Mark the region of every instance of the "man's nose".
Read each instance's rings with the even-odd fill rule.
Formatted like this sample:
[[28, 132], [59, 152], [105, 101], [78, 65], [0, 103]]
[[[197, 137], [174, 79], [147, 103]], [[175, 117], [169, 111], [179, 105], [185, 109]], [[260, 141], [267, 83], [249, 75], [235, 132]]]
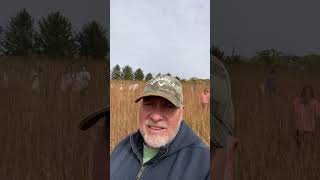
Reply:
[[151, 115], [151, 119], [154, 121], [159, 121], [163, 119], [163, 118], [159, 111], [154, 111]]

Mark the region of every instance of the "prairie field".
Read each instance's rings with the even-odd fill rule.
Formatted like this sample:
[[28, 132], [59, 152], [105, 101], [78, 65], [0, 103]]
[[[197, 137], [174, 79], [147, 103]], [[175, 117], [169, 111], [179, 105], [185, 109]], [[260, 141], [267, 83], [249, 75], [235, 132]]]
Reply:
[[[144, 86], [146, 82], [144, 81], [133, 81], [115, 80], [111, 80], [110, 82], [112, 86], [110, 89], [110, 111], [111, 115], [110, 126], [110, 153], [116, 145], [124, 138], [131, 133], [137, 131], [137, 118], [138, 104], [134, 102], [135, 98], [142, 95]], [[182, 82], [183, 90], [184, 106], [184, 119], [191, 127], [197, 135], [198, 134], [202, 139], [205, 143], [209, 145], [210, 135], [210, 118], [209, 116], [210, 112], [209, 108], [202, 108], [199, 97], [200, 93], [206, 88], [210, 89], [210, 83], [196, 83], [195, 87], [195, 92], [192, 92], [191, 88], [193, 83], [186, 81], [188, 82]], [[140, 86], [137, 91], [132, 91], [128, 89], [129, 85], [136, 83]], [[122, 85], [122, 90], [119, 89]]]
[[[0, 68], [1, 76], [7, 62], [14, 67], [14, 73], [9, 74], [9, 89], [2, 87], [3, 81], [0, 77], [0, 92], [1, 96], [0, 105], [0, 140], [1, 144], [0, 153], [0, 179], [29, 180], [83, 180], [92, 179], [94, 148], [101, 140], [103, 128], [101, 122], [86, 131], [79, 130], [78, 125], [82, 117], [107, 103], [108, 99], [108, 84], [106, 80], [106, 69], [110, 70], [108, 64], [102, 61], [90, 61], [80, 60], [75, 62], [67, 59], [28, 59], [18, 58], [0, 59]], [[264, 66], [239, 64], [228, 67], [231, 77], [233, 102], [235, 109], [235, 136], [239, 138], [240, 144], [237, 154], [236, 170], [235, 175], [237, 180], [280, 180], [284, 179], [297, 180], [318, 180], [320, 176], [320, 119], [317, 123], [317, 128], [314, 134], [305, 141], [299, 152], [294, 140], [294, 131], [292, 127], [292, 102], [294, 97], [300, 94], [301, 89], [305, 84], [312, 85], [319, 100], [320, 76], [320, 70], [311, 72], [280, 68], [278, 73], [276, 94], [272, 96], [263, 95], [260, 91], [260, 85], [266, 73]], [[129, 134], [137, 130], [137, 105], [133, 100], [143, 92], [144, 81], [118, 81], [112, 80], [110, 91], [110, 106], [111, 110], [110, 129], [110, 152], [119, 141]], [[191, 91], [192, 82], [183, 82], [185, 109], [184, 119], [203, 140], [208, 144], [210, 134], [209, 109], [202, 109], [199, 99], [199, 94], [205, 87], [209, 89], [209, 83], [196, 83], [196, 93]], [[87, 64], [92, 77], [88, 91], [84, 95], [77, 92], [62, 93], [59, 88], [61, 76], [66, 66], [71, 65], [74, 71], [78, 71], [83, 63]], [[41, 66], [40, 79], [40, 95], [31, 94], [31, 76], [33, 67], [37, 64]], [[140, 88], [136, 91], [128, 91], [128, 85], [138, 83]], [[123, 91], [119, 90], [120, 86], [123, 86]]]
[[[68, 59], [30, 59], [17, 57], [17, 58], [0, 59], [0, 63], [1, 77], [7, 63], [14, 68], [14, 72], [9, 74], [9, 86], [6, 90], [2, 85], [4, 80], [0, 79], [0, 92], [1, 96], [0, 105], [0, 140], [1, 144], [0, 153], [0, 179], [21, 180], [86, 180], [91, 179], [93, 148], [97, 140], [97, 133], [102, 126], [97, 125], [87, 131], [81, 131], [78, 127], [81, 118], [103, 105], [107, 103], [107, 85], [105, 68], [109, 69], [106, 61], [94, 61], [82, 60], [76, 61]], [[88, 70], [91, 74], [90, 86], [85, 94], [82, 95], [78, 92], [71, 92], [63, 93], [60, 90], [60, 84], [61, 76], [64, 71], [66, 66], [71, 65], [74, 71], [80, 71], [80, 66], [85, 63], [88, 67]], [[31, 94], [31, 75], [33, 68], [37, 64], [41, 66], [40, 78], [40, 95]]]
[[320, 71], [309, 72], [284, 68], [279, 69], [277, 77], [277, 93], [273, 96], [263, 95], [260, 91], [259, 87], [267, 72], [263, 66], [251, 65], [233, 65], [229, 70], [231, 77], [233, 98], [235, 109], [235, 136], [240, 139], [240, 145], [238, 151], [237, 166], [235, 175], [238, 180], [280, 180], [284, 179], [297, 180], [316, 180], [320, 178], [320, 119], [318, 120], [315, 133], [306, 139], [299, 153], [295, 142], [292, 117], [292, 104], [294, 97], [299, 95], [304, 85], [312, 85], [319, 100], [320, 75]]

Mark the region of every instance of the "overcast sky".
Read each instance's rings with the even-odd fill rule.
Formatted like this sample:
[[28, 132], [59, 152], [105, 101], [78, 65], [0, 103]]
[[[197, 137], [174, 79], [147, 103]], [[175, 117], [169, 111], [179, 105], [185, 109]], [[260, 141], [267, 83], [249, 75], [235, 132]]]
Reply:
[[134, 69], [141, 67], [146, 74], [150, 72], [155, 75], [160, 72], [163, 73], [169, 73], [184, 78], [196, 77], [209, 79], [210, 75], [209, 57], [210, 41], [210, 9], [209, 0], [134, 0], [111, 0], [110, 7], [111, 22], [110, 23], [111, 49], [110, 60], [111, 68], [118, 64], [122, 67], [129, 64]]
[[[120, 52], [110, 55], [116, 58], [110, 65], [118, 64], [123, 65], [128, 64], [134, 67], [147, 67], [146, 71], [151, 71], [173, 70], [179, 74], [188, 73], [184, 76], [198, 76], [192, 72], [202, 73], [199, 76], [208, 76], [208, 59], [198, 56], [206, 54], [207, 47], [202, 49], [201, 54], [196, 47], [202, 47], [208, 37], [208, 25], [209, 0], [112, 0], [114, 10], [113, 33], [111, 49], [121, 49], [129, 58], [120, 58]], [[256, 51], [268, 48], [274, 48], [292, 54], [320, 53], [320, 24], [318, 23], [320, 15], [320, 1], [314, 0], [266, 0], [262, 1], [250, 0], [212, 0], [211, 5], [211, 41], [223, 48], [229, 55], [233, 48], [242, 55], [254, 55]], [[36, 20], [52, 11], [58, 10], [71, 19], [74, 26], [79, 27], [93, 19], [108, 27], [109, 23], [109, 13], [108, 0], [30, 0], [26, 1], [20, 0], [2, 0], [0, 8], [0, 25], [5, 27], [10, 16], [14, 16], [24, 6], [33, 16]], [[146, 51], [143, 51], [143, 45], [151, 44]], [[121, 41], [127, 41], [126, 45], [120, 47]], [[180, 68], [176, 65], [169, 65], [173, 62], [180, 64]], [[178, 43], [185, 45], [177, 49]], [[146, 63], [141, 59], [150, 59]]]
[[320, 26], [319, 21], [320, 13], [319, 9], [320, 5], [320, 1], [316, 0], [262, 0], [214, 0], [211, 5], [211, 9], [213, 18], [212, 24], [213, 35], [211, 39], [217, 46], [222, 47], [229, 55], [234, 47], [236, 52], [248, 56], [254, 55], [256, 51], [268, 48], [274, 48], [290, 54], [296, 54], [301, 55], [309, 53], [320, 53]]

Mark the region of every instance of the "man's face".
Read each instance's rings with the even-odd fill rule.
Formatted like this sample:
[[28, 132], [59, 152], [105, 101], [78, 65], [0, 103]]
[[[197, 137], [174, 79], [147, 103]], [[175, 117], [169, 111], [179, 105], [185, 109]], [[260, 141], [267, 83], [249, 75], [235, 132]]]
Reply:
[[169, 101], [161, 97], [153, 96], [143, 98], [139, 106], [138, 121], [139, 129], [144, 139], [145, 143], [149, 146], [153, 148], [158, 148], [165, 145], [173, 140], [178, 132], [183, 115], [183, 107], [179, 108], [175, 106]]

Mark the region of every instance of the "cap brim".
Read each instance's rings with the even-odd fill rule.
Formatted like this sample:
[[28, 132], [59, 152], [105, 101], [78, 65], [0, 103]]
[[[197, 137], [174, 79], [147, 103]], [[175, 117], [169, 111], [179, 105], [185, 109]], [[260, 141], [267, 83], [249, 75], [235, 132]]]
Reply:
[[109, 113], [110, 115], [110, 110], [109, 106], [103, 106], [103, 107], [83, 118], [79, 125], [79, 128], [82, 130], [86, 130], [88, 129], [98, 122], [98, 120], [104, 117], [108, 117]]
[[160, 92], [156, 93], [148, 93], [138, 97], [134, 102], [136, 103], [138, 102], [145, 97], [154, 96], [156, 96], [164, 98], [171, 102], [174, 106], [179, 107], [181, 107], [182, 104], [181, 103], [177, 103], [179, 100], [175, 100], [178, 101], [176, 102], [171, 98], [164, 93], [159, 93]]

